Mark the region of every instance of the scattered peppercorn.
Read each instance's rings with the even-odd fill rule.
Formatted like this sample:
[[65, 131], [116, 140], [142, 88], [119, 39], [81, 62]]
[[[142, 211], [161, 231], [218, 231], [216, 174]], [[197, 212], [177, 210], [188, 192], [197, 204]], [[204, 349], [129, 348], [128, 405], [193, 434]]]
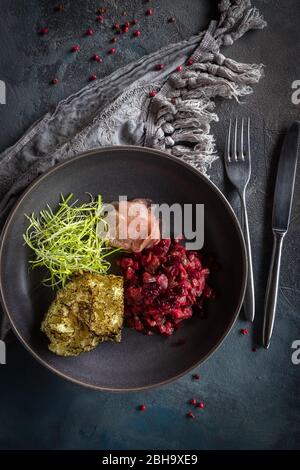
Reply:
[[127, 11], [123, 11], [122, 14], [123, 16], [127, 16]]
[[176, 18], [173, 16], [168, 18], [168, 23], [175, 23], [176, 22]]
[[99, 63], [100, 63], [104, 60], [97, 54], [94, 54], [92, 57], [92, 59]]
[[78, 52], [80, 49], [79, 45], [75, 44], [77, 45], [73, 45], [71, 49], [72, 52]]
[[200, 375], [198, 374], [193, 374], [192, 376], [193, 380], [199, 380], [200, 379]]
[[41, 35], [45, 35], [49, 33], [49, 28], [47, 27], [43, 27], [45, 28], [40, 29], [39, 34]]
[[53, 86], [54, 85], [57, 85], [59, 82], [58, 78], [53, 78], [51, 82]]
[[154, 9], [150, 8], [146, 10], [146, 15], [148, 16], [152, 16], [153, 14], [153, 10]]
[[97, 18], [97, 20], [99, 23], [103, 23], [104, 21], [104, 17], [101, 15], [100, 14]]
[[107, 52], [110, 54], [115, 54], [116, 52], [116, 48], [112, 48]]
[[125, 21], [124, 26], [126, 27], [130, 27], [130, 22], [129, 21]]
[[194, 405], [198, 404], [197, 403], [196, 399], [190, 399], [189, 402], [190, 404]]
[[128, 33], [129, 31], [129, 27], [124, 25], [122, 27], [122, 32], [124, 33]]
[[141, 31], [140, 30], [136, 30], [134, 33], [135, 38], [136, 37], [140, 37], [141, 35]]
[[97, 78], [96, 74], [92, 74], [89, 79], [91, 80], [89, 81], [93, 81], [97, 79]]
[[252, 352], [257, 352], [257, 348], [256, 347], [252, 347]]
[[199, 408], [203, 409], [205, 406], [203, 402], [199, 402], [197, 405], [197, 408]]
[[140, 412], [141, 411], [145, 411], [146, 409], [146, 405], [145, 404], [141, 404], [139, 407]]
[[151, 90], [149, 94], [150, 97], [155, 97], [156, 95], [156, 94], [155, 90]]
[[90, 27], [89, 27], [86, 32], [86, 35], [91, 36], [93, 35], [93, 29]]
[[249, 332], [247, 328], [244, 328], [240, 330], [240, 333], [243, 335], [248, 335]]
[[187, 418], [194, 419], [195, 419], [195, 415], [190, 411], [186, 414]]
[[177, 72], [182, 72], [183, 68], [181, 65], [176, 68]]
[[161, 71], [164, 67], [164, 65], [160, 63], [161, 64], [156, 64], [155, 67], [155, 69], [159, 71], [160, 69]]
[[131, 22], [132, 25], [137, 25], [138, 24], [138, 20], [137, 19], [133, 19]]
[[116, 37], [112, 37], [110, 42], [112, 43], [116, 43], [117, 42], [117, 38]]
[[187, 64], [188, 65], [190, 66], [193, 65], [194, 61], [192, 59], [188, 59]]

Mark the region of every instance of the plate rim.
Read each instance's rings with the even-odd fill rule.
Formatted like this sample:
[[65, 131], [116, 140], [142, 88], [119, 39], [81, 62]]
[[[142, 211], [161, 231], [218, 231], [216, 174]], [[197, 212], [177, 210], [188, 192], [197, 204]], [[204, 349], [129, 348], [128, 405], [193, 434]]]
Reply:
[[[248, 268], [246, 246], [244, 236], [237, 217], [232, 207], [226, 197], [216, 185], [206, 176], [186, 162], [166, 152], [146, 147], [134, 145], [114, 145], [90, 150], [79, 154], [67, 160], [57, 164], [47, 170], [33, 181], [29, 185], [21, 194], [10, 211], [2, 230], [0, 242], [0, 300], [4, 313], [8, 318], [14, 332], [21, 343], [39, 363], [60, 377], [76, 384], [95, 390], [107, 392], [117, 392], [122, 393], [144, 391], [160, 387], [166, 385], [175, 381], [187, 374], [203, 363], [217, 351], [231, 331], [237, 319], [241, 309], [245, 295], [248, 275]], [[125, 388], [107, 387], [87, 383], [66, 374], [57, 369], [48, 363], [35, 352], [22, 336], [18, 330], [13, 320], [6, 304], [3, 286], [2, 271], [2, 262], [7, 232], [21, 203], [34, 189], [42, 181], [50, 175], [71, 164], [75, 161], [97, 154], [105, 154], [106, 152], [125, 151], [133, 151], [131, 150], [139, 151], [170, 160], [190, 170], [208, 184], [222, 201], [231, 217], [236, 229], [241, 243], [243, 259], [243, 284], [238, 303], [231, 321], [228, 327], [223, 334], [216, 345], [208, 351], [204, 357], [183, 371], [168, 379], [152, 384], [140, 387], [129, 387]]]

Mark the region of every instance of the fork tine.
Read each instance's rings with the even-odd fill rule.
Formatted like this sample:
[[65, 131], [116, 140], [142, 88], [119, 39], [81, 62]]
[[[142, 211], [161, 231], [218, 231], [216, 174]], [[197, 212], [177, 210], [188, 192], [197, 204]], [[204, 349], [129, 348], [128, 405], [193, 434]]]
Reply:
[[244, 150], [244, 118], [242, 118], [241, 127], [241, 132], [240, 147], [240, 151], [239, 153], [242, 160], [244, 161], [245, 157]]
[[249, 162], [250, 162], [251, 156], [250, 139], [250, 116], [247, 121], [247, 144], [246, 157], [247, 157]]
[[233, 143], [233, 152], [232, 154], [235, 161], [237, 161], [237, 136], [238, 124], [238, 120], [236, 116], [235, 123], [235, 127]]
[[230, 119], [228, 132], [227, 135], [226, 148], [225, 153], [225, 157], [226, 155], [225, 161], [231, 162], [231, 155], [230, 151], [231, 143], [231, 134], [232, 124], [232, 120]]

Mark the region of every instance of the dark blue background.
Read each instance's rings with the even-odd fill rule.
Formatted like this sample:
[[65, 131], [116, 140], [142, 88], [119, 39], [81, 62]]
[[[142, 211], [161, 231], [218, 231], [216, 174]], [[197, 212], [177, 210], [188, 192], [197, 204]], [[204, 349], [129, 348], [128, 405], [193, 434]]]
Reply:
[[[217, 103], [220, 120], [214, 127], [218, 150], [222, 153], [228, 114], [251, 115], [253, 124], [253, 174], [248, 194], [257, 296], [257, 318], [253, 328], [240, 319], [222, 347], [200, 369], [201, 379], [196, 381], [189, 375], [170, 385], [144, 393], [114, 394], [92, 391], [64, 381], [39, 365], [11, 334], [7, 342], [7, 365], [0, 366], [0, 448], [5, 449], [289, 449], [300, 448], [300, 367], [291, 363], [291, 343], [300, 337], [300, 251], [299, 247], [300, 179], [298, 171], [292, 222], [285, 244], [276, 323], [270, 350], [251, 351], [259, 337], [265, 286], [272, 241], [270, 222], [275, 171], [283, 133], [293, 119], [299, 118], [300, 107], [291, 103], [291, 83], [300, 77], [300, 4], [299, 0], [256, 0], [255, 4], [261, 9], [269, 25], [266, 30], [251, 33], [224, 53], [244, 62], [263, 62], [266, 66], [266, 77], [255, 89], [255, 93], [240, 106], [233, 102]], [[100, 77], [110, 73], [118, 67], [169, 43], [186, 38], [204, 28], [210, 19], [217, 16], [217, 0], [158, 0], [145, 5], [143, 0], [98, 2], [90, 0], [64, 1], [65, 13], [53, 13], [53, 7], [57, 2], [42, 0], [0, 0], [0, 79], [7, 83], [7, 105], [0, 107], [1, 149], [13, 144], [32, 123], [58, 101], [84, 86], [93, 71]], [[142, 37], [136, 41], [125, 35], [117, 46], [118, 54], [108, 57], [105, 53], [111, 46], [108, 41], [112, 34], [110, 27], [104, 27], [91, 38], [83, 37], [88, 26], [94, 24], [95, 8], [107, 5], [111, 20], [122, 19], [121, 12], [127, 10], [129, 18], [135, 17], [141, 20]], [[224, 182], [221, 158], [211, 170], [212, 179], [223, 189], [234, 205], [238, 207], [235, 195], [228, 183]], [[184, 416], [190, 408], [186, 401], [194, 397], [205, 402], [205, 410], [195, 410], [197, 420], [189, 420]], [[88, 59], [98, 50], [104, 57], [104, 63], [97, 65]], [[82, 51], [80, 55], [68, 53], [72, 43], [81, 43]], [[36, 31], [43, 26], [50, 26], [49, 36], [39, 37]], [[150, 6], [154, 8], [154, 16], [146, 19], [145, 10]], [[177, 17], [176, 24], [167, 24], [166, 20], [172, 13]], [[57, 75], [61, 82], [56, 88], [48, 83]], [[136, 409], [141, 402], [147, 404], [147, 411], [141, 413]], [[239, 331], [246, 326], [250, 329], [250, 336], [242, 336]]]

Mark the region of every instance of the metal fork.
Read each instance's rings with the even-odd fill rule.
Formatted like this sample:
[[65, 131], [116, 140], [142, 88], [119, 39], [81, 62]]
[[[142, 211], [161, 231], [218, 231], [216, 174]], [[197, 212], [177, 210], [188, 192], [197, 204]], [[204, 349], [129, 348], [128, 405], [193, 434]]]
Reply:
[[[249, 228], [246, 201], [246, 190], [251, 174], [250, 130], [250, 119], [248, 117], [246, 127], [244, 117], [242, 120], [240, 128], [240, 135], [238, 139], [238, 120], [236, 117], [234, 127], [230, 119], [225, 152], [225, 167], [228, 178], [237, 190], [241, 200], [242, 210], [242, 225], [246, 244], [248, 261], [248, 275], [246, 292], [244, 302], [244, 309], [247, 320], [253, 322], [255, 314], [255, 305], [254, 284], [252, 262], [251, 248]], [[246, 128], [246, 133], [245, 146], [244, 142], [245, 126]]]

